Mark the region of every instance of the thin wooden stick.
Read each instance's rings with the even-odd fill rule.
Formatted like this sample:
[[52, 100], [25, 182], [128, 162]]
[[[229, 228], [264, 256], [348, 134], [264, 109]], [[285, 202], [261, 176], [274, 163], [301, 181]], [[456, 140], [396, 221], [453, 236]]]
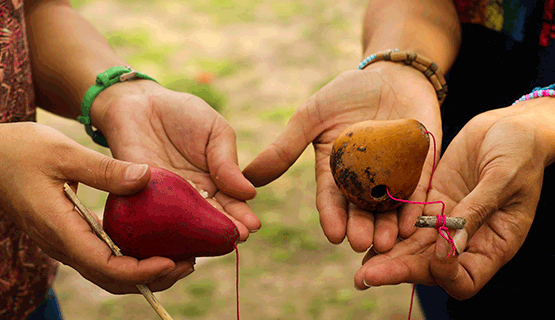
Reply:
[[[66, 194], [76, 207], [79, 212], [85, 219], [97, 236], [103, 240], [111, 249], [115, 256], [122, 256], [121, 251], [102, 228], [93, 215], [78, 198], [69, 185], [65, 182], [64, 186], [64, 190]], [[136, 286], [156, 312], [163, 320], [174, 320], [156, 298], [148, 287], [143, 284], [137, 284]]]
[[[436, 224], [437, 218], [436, 216], [419, 216], [415, 222], [414, 226], [422, 228], [423, 227], [432, 228], [436, 228]], [[460, 217], [446, 217], [446, 222], [445, 224], [447, 228], [452, 229], [463, 229], [466, 223], [466, 218]]]

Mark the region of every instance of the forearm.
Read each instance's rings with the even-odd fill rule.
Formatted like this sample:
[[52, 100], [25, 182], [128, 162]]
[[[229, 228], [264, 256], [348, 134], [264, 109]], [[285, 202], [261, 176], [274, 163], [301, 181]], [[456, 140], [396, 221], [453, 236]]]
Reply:
[[377, 52], [395, 48], [404, 51], [409, 51], [419, 53], [435, 62], [442, 73], [446, 74], [451, 67], [458, 53], [461, 39], [461, 27], [454, 3], [450, 0], [370, 0], [367, 7], [363, 27], [363, 56], [366, 57]]
[[26, 20], [36, 92], [37, 106], [62, 116], [74, 119], [81, 113], [80, 104], [85, 93], [95, 82], [97, 74], [106, 70], [110, 67], [127, 64], [110, 47], [102, 35], [88, 22], [72, 8], [68, 1], [43, 1], [33, 5], [29, 4], [26, 8], [27, 15]]

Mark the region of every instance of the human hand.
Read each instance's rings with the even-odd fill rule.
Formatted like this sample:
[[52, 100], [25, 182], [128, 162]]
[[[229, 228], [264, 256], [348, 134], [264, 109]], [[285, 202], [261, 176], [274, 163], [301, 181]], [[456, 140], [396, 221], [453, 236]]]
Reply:
[[[555, 101], [550, 98], [539, 98], [481, 114], [472, 119], [459, 133], [448, 147], [437, 167], [427, 201], [442, 201], [446, 204], [446, 216], [466, 217], [467, 221], [465, 229], [457, 231], [453, 237], [459, 254], [446, 258], [451, 248], [435, 230], [419, 230], [408, 238], [396, 244], [390, 252], [377, 255], [370, 250], [363, 261], [363, 265], [355, 276], [355, 286], [362, 289], [366, 288], [365, 283], [371, 286], [390, 285], [406, 282], [440, 286], [452, 297], [461, 300], [474, 296], [497, 272], [502, 266], [512, 259], [524, 242], [534, 218], [542, 186], [544, 168], [554, 160], [553, 129], [555, 122]], [[442, 205], [430, 204], [424, 208], [425, 215], [436, 215], [440, 213]]]
[[[387, 120], [409, 118], [418, 120], [441, 141], [441, 123], [439, 107], [436, 94], [432, 85], [420, 71], [404, 65], [390, 62], [378, 62], [361, 71], [356, 70], [344, 72], [318, 91], [296, 110], [285, 129], [272, 144], [268, 147], [244, 169], [243, 174], [256, 186], [262, 186], [276, 179], [292, 165], [311, 142], [315, 149], [317, 193], [316, 204], [320, 214], [320, 221], [324, 232], [331, 243], [341, 243], [346, 235], [353, 249], [358, 252], [363, 252], [373, 244], [375, 250], [385, 252], [392, 248], [398, 235], [407, 237], [416, 230], [412, 225], [417, 216], [421, 214], [421, 208], [416, 206], [401, 206], [399, 222], [397, 211], [374, 214], [359, 208], [347, 201], [335, 183], [330, 168], [330, 155], [333, 143], [341, 131], [353, 124], [367, 120]], [[429, 152], [418, 187], [410, 199], [414, 201], [423, 201], [426, 197], [426, 192], [432, 167], [433, 151]]]
[[[109, 247], [94, 234], [87, 223], [74, 208], [73, 204], [65, 195], [63, 185], [67, 181], [75, 192], [79, 182], [118, 195], [132, 194], [144, 188], [150, 179], [150, 170], [145, 166], [115, 160], [81, 146], [58, 131], [49, 127], [29, 122], [0, 124], [0, 197], [0, 211], [9, 218], [36, 243], [45, 253], [63, 263], [72, 267], [88, 280], [114, 294], [131, 293], [139, 293], [135, 284], [147, 284], [152, 291], [164, 290], [172, 286], [176, 281], [192, 272], [193, 260], [176, 263], [169, 259], [161, 257], [154, 257], [140, 261], [131, 257], [114, 257]], [[139, 169], [132, 176], [126, 177], [130, 168]]]
[[95, 99], [91, 111], [93, 123], [106, 137], [114, 157], [121, 160], [145, 164], [170, 170], [185, 178], [199, 191], [203, 190], [207, 192], [207, 200], [234, 222], [240, 232], [240, 242], [248, 239], [249, 231], [254, 232], [260, 228], [260, 221], [252, 212], [245, 200], [253, 198], [257, 192], [249, 181], [241, 174], [238, 164], [234, 130], [224, 118], [200, 98], [186, 93], [175, 92], [164, 88], [150, 80], [134, 80], [129, 82], [118, 83], [106, 89]]

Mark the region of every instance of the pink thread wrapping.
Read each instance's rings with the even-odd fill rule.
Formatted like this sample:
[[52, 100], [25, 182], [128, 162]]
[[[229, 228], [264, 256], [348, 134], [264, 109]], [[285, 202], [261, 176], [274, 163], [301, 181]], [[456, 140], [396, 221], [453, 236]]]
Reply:
[[[451, 251], [447, 257], [449, 257], [456, 252], [456, 248], [453, 240], [449, 233], [448, 229], [445, 225], [446, 217], [444, 214], [445, 209], [445, 205], [443, 201], [422, 202], [418, 202], [400, 199], [395, 198], [390, 194], [388, 189], [386, 187], [386, 192], [391, 199], [402, 202], [416, 204], [434, 204], [438, 203], [442, 204], [442, 209], [441, 213], [437, 217], [436, 224], [436, 228], [438, 232], [452, 247]], [[428, 134], [432, 137], [433, 141], [433, 149], [434, 147], [432, 170], [427, 191], [430, 190], [436, 163], [436, 140], [434, 135], [428, 131], [423, 132]], [[441, 232], [443, 230], [445, 234]]]
[[[442, 209], [441, 213], [437, 215], [436, 226], [438, 233], [453, 247], [447, 257], [454, 256], [456, 251], [456, 247], [447, 227], [445, 226], [446, 218], [444, 214], [445, 209], [445, 205], [443, 201], [422, 202], [418, 202], [400, 199], [395, 198], [390, 194], [388, 189], [386, 187], [386, 191], [389, 197], [394, 200], [406, 203], [419, 204], [431, 204], [442, 203]], [[431, 174], [427, 191], [429, 191], [431, 187], [432, 178], [435, 171], [436, 159], [436, 143], [435, 136], [429, 131], [423, 132], [428, 134], [432, 137], [433, 141], [434, 153], [432, 172]], [[415, 288], [415, 283], [413, 286], [411, 297], [410, 307], [408, 316], [408, 320], [410, 320], [412, 311]]]

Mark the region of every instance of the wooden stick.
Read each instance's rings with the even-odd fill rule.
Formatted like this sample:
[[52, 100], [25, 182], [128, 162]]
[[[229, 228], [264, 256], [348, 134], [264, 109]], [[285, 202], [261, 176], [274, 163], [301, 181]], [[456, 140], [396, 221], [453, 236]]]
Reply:
[[[121, 250], [115, 244], [96, 220], [93, 215], [78, 198], [69, 185], [65, 182], [64, 186], [64, 190], [66, 194], [76, 207], [78, 211], [85, 219], [97, 236], [103, 240], [111, 249], [115, 256], [122, 256]], [[163, 320], [174, 320], [156, 298], [148, 287], [143, 284], [137, 284], [136, 286], [156, 312]]]
[[[437, 218], [436, 216], [419, 216], [415, 222], [414, 226], [422, 228], [424, 227], [431, 228], [436, 228], [436, 224]], [[450, 229], [463, 229], [466, 223], [466, 218], [460, 217], [446, 217], [446, 227]]]

